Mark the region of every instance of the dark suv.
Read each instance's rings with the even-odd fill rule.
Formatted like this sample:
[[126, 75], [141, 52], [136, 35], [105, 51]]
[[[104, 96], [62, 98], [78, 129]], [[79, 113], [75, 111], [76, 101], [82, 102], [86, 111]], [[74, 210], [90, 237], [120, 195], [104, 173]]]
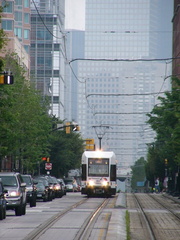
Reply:
[[6, 218], [6, 204], [5, 193], [7, 193], [6, 189], [5, 191], [4, 188], [4, 187], [0, 178], [0, 220], [2, 220]]
[[8, 191], [6, 195], [6, 209], [9, 210], [7, 209], [15, 210], [16, 217], [17, 216], [26, 215], [26, 182], [25, 184], [20, 173], [8, 172], [0, 172], [0, 177], [4, 186], [4, 188]]
[[27, 199], [27, 203], [31, 204], [30, 205], [30, 207], [34, 207], [36, 206], [37, 190], [37, 189], [34, 183], [33, 179], [31, 175], [22, 175], [23, 180], [26, 184]]

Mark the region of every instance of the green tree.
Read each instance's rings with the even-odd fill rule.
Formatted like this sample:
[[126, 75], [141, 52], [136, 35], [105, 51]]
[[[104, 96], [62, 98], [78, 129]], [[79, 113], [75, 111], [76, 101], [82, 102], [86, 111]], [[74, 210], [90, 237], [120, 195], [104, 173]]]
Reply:
[[53, 116], [48, 115], [49, 105], [48, 100], [40, 95], [26, 78], [26, 72], [22, 67], [17, 64], [17, 57], [15, 53], [7, 54], [3, 60], [5, 69], [10, 69], [14, 77], [14, 85], [0, 85], [0, 119], [1, 123], [0, 128], [0, 159], [3, 160], [7, 156], [11, 161], [11, 170], [15, 169], [21, 172], [27, 173], [45, 173], [44, 162], [42, 162], [42, 157], [49, 157], [53, 165], [53, 169], [52, 173], [56, 176], [64, 176], [71, 168], [80, 168], [81, 154], [82, 156], [84, 142], [78, 133], [72, 132], [66, 135], [65, 130], [61, 131], [51, 131], [56, 127], [57, 123], [62, 122]]
[[156, 140], [149, 148], [148, 154], [147, 173], [148, 178], [152, 181], [152, 179], [158, 176], [161, 177], [160, 181], [163, 181], [166, 172], [165, 169], [165, 159], [168, 159], [168, 175], [172, 177], [174, 182], [175, 175], [179, 168], [180, 164], [180, 93], [179, 95], [180, 80], [176, 78], [172, 81], [176, 84], [174, 84], [171, 92], [166, 92], [164, 97], [159, 97], [161, 104], [155, 106], [150, 114], [148, 114], [149, 119], [148, 122], [152, 128], [157, 134]]
[[57, 177], [61, 177], [67, 174], [70, 169], [79, 168], [80, 168], [81, 162], [81, 157], [84, 150], [84, 141], [81, 137], [79, 133], [73, 132], [69, 133], [71, 134], [66, 134], [65, 129], [64, 130], [54, 131], [52, 132], [51, 141], [50, 161], [52, 162], [53, 166], [51, 174], [52, 174]]
[[132, 173], [131, 186], [133, 190], [137, 189], [137, 182], [144, 182], [145, 184], [146, 177], [145, 168], [146, 162], [144, 158], [142, 157], [136, 161], [134, 165], [134, 166], [131, 167], [132, 171]]
[[28, 171], [32, 171], [39, 161], [44, 153], [48, 152], [49, 145], [49, 141], [48, 137], [51, 127], [51, 119], [48, 113], [48, 107], [49, 105], [47, 101], [43, 101], [39, 93], [30, 85], [30, 81], [26, 80], [26, 73], [23, 68], [18, 65], [16, 61], [16, 54], [10, 54], [5, 57], [4, 62], [4, 68], [11, 69], [14, 77], [14, 85], [5, 85], [1, 86], [0, 91], [1, 100], [0, 107], [0, 113], [1, 111], [0, 119], [1, 123], [0, 130], [0, 140], [1, 144], [0, 149], [1, 158], [5, 156], [10, 156], [13, 163], [12, 168], [17, 168], [17, 164], [19, 172]]

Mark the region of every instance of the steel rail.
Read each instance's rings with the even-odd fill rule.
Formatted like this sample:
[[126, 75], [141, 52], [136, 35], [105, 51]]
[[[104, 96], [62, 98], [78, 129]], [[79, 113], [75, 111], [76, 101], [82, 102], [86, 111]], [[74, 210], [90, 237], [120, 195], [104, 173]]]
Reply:
[[147, 229], [149, 233], [149, 236], [151, 240], [155, 240], [157, 239], [154, 234], [153, 229], [149, 220], [144, 210], [143, 211], [143, 206], [142, 208], [141, 203], [135, 194], [133, 194], [135, 198], [136, 202], [143, 217], [146, 224]]
[[81, 227], [74, 239], [75, 240], [88, 240], [91, 233], [93, 229], [93, 227], [100, 214], [105, 207], [106, 207], [110, 200], [109, 198], [105, 199], [104, 200], [90, 215], [86, 220], [82, 226]]
[[[174, 215], [172, 216], [174, 216], [179, 220], [180, 220], [180, 216], [174, 212], [174, 211], [169, 208], [164, 204], [160, 201], [158, 201], [160, 200], [151, 195], [149, 195], [151, 198], [157, 202], [172, 214]], [[175, 202], [177, 201], [175, 201], [171, 198], [167, 198], [170, 199]]]
[[28, 234], [23, 240], [29, 240], [29, 239], [33, 240], [37, 240], [42, 234], [46, 230], [47, 230], [53, 225], [62, 217], [73, 209], [86, 202], [89, 199], [84, 199], [79, 202], [74, 204], [68, 208], [63, 211], [60, 212], [53, 216], [45, 222], [39, 226], [39, 227]]

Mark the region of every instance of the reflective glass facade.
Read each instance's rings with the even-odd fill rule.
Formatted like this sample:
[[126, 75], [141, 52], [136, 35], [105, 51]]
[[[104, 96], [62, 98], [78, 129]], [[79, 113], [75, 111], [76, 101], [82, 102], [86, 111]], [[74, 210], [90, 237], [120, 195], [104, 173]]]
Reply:
[[[96, 143], [97, 149], [101, 145], [102, 149], [114, 151], [117, 156], [119, 166], [129, 166], [141, 157], [146, 157], [147, 144], [153, 141], [154, 133], [146, 123], [148, 119], [146, 114], [151, 111], [154, 105], [158, 103], [157, 99], [159, 91], [164, 91], [169, 89], [169, 81], [164, 82], [164, 74], [170, 74], [171, 67], [169, 63], [167, 67], [165, 62], [154, 61], [150, 62], [145, 60], [160, 57], [159, 53], [161, 49], [159, 23], [168, 16], [159, 14], [160, 9], [160, 2], [155, 0], [86, 0], [86, 17], [85, 40], [85, 58], [90, 60], [78, 60], [78, 77], [85, 83], [78, 83], [78, 121], [84, 138], [94, 138]], [[169, 48], [171, 48], [171, 29], [169, 26]], [[171, 3], [166, 6], [168, 11], [173, 8]], [[168, 50], [163, 48], [162, 51], [165, 55]], [[167, 53], [166, 57], [171, 57]], [[137, 61], [133, 60], [140, 59]]]
[[51, 109], [50, 114], [55, 115], [57, 118], [64, 119], [64, 100], [65, 78], [65, 67], [64, 34], [64, 0], [57, 0], [53, 1], [47, 0], [40, 0], [35, 2], [35, 6], [32, 2], [31, 10], [32, 8], [31, 19], [31, 74], [32, 78], [36, 85], [37, 89], [41, 91], [44, 96], [49, 96], [51, 104]]

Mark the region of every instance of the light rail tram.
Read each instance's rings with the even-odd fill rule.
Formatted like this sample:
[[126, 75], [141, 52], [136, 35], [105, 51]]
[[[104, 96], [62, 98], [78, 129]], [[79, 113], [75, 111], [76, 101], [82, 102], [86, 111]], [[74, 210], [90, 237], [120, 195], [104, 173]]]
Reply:
[[81, 194], [86, 194], [87, 196], [100, 195], [100, 194], [106, 197], [109, 197], [116, 194], [116, 163], [117, 163], [115, 154], [111, 151], [85, 151], [82, 156], [82, 183]]

